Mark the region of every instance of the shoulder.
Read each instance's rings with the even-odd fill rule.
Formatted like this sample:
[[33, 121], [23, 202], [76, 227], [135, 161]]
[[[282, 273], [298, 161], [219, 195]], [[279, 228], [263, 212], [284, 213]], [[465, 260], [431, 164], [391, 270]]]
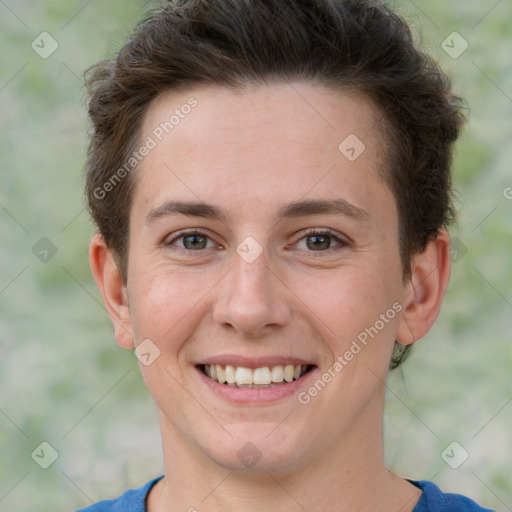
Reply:
[[163, 475], [152, 480], [141, 487], [129, 490], [124, 493], [116, 499], [102, 501], [77, 511], [75, 512], [97, 512], [101, 509], [101, 512], [146, 512], [145, 500], [150, 490], [163, 476]]
[[462, 495], [442, 492], [438, 486], [432, 482], [424, 480], [418, 481], [406, 479], [411, 483], [423, 491], [419, 501], [412, 512], [495, 512], [490, 509], [484, 508], [480, 506], [472, 500]]

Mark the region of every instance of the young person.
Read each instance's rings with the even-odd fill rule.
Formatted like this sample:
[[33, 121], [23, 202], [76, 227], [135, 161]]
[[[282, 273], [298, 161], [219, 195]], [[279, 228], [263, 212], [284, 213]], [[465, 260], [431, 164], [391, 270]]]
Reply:
[[84, 510], [155, 512], [172, 511], [387, 511], [486, 511], [465, 496], [443, 493], [434, 483], [403, 478], [384, 466], [382, 421], [387, 371], [403, 362], [412, 344], [428, 333], [438, 314], [450, 272], [448, 225], [452, 219], [450, 164], [452, 147], [462, 125], [460, 103], [437, 65], [415, 46], [406, 23], [381, 2], [361, 0], [177, 0], [152, 13], [137, 28], [116, 59], [96, 65], [88, 76], [92, 133], [86, 169], [88, 203], [98, 231], [90, 243], [90, 264], [121, 347], [136, 351], [145, 384], [158, 406], [166, 474], [114, 500], [100, 502]]

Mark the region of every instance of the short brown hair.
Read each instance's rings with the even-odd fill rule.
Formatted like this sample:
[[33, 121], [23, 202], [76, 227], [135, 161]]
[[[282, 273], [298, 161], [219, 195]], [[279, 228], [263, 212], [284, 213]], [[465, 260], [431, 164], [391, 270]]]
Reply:
[[[453, 218], [450, 171], [452, 148], [462, 125], [461, 100], [450, 92], [450, 82], [431, 58], [415, 46], [408, 24], [381, 2], [368, 0], [175, 0], [146, 15], [115, 59], [101, 62], [86, 72], [92, 130], [86, 166], [86, 192], [89, 209], [100, 232], [116, 256], [123, 280], [127, 279], [129, 215], [134, 184], [134, 173], [119, 171], [133, 153], [139, 140], [142, 121], [150, 103], [157, 95], [168, 90], [181, 90], [208, 83], [234, 87], [278, 81], [298, 80], [325, 85], [333, 89], [358, 91], [373, 101], [382, 117], [386, 159], [383, 175], [396, 200], [399, 220], [400, 254], [405, 278], [409, 276], [412, 256], [422, 251]], [[409, 347], [398, 346], [390, 367], [397, 367], [406, 357]]]

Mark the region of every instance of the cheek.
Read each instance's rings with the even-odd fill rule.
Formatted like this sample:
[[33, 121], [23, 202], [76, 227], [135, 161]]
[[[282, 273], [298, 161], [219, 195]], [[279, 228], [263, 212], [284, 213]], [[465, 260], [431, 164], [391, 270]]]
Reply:
[[[350, 346], [353, 340], [361, 339], [364, 341], [366, 333], [368, 339], [392, 337], [397, 315], [393, 307], [398, 295], [392, 284], [392, 277], [389, 272], [374, 266], [352, 265], [324, 274], [318, 274], [316, 278], [311, 280], [297, 276], [298, 284], [298, 295], [318, 320], [316, 324], [322, 328], [325, 340], [329, 341], [330, 349], [334, 357], [344, 353]], [[385, 321], [381, 321], [381, 315], [385, 315]]]
[[139, 363], [141, 374], [147, 388], [160, 409], [167, 410], [171, 407], [181, 409], [185, 407], [182, 390], [185, 380], [185, 367], [182, 361], [185, 357], [186, 347], [205, 314], [203, 298], [207, 284], [204, 279], [184, 273], [154, 267], [138, 274], [137, 281], [132, 283], [131, 294], [131, 311], [134, 334], [139, 343], [143, 340], [150, 339], [158, 348], [159, 352], [154, 362], [147, 366]]
[[149, 338], [157, 344], [163, 352], [175, 352], [179, 350], [179, 343], [184, 340], [192, 333], [194, 324], [198, 324], [201, 311], [201, 299], [209, 288], [206, 280], [198, 275], [193, 275], [164, 269], [157, 266], [140, 271], [131, 289], [131, 314], [137, 339]]

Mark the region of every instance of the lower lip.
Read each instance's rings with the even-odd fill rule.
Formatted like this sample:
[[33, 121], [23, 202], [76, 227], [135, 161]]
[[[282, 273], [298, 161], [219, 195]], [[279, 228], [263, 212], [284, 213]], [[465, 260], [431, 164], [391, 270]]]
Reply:
[[317, 368], [315, 367], [300, 378], [289, 383], [277, 384], [273, 387], [265, 388], [241, 388], [220, 383], [211, 379], [204, 374], [200, 368], [196, 368], [202, 380], [210, 390], [233, 403], [242, 404], [266, 404], [284, 399], [292, 395], [297, 394], [301, 388], [305, 387], [316, 372]]

